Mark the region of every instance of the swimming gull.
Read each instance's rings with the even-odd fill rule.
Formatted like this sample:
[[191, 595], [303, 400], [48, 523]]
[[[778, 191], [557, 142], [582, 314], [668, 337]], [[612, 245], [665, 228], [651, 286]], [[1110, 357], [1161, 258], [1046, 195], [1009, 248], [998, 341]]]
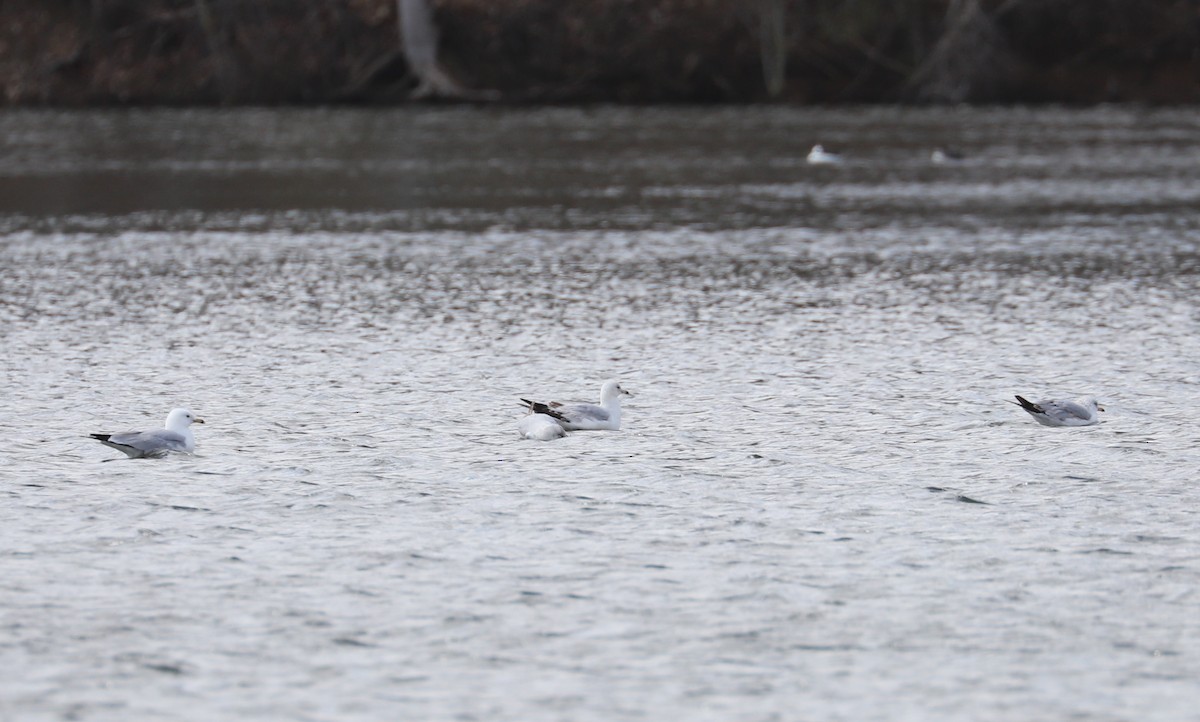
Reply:
[[566, 436], [566, 430], [560, 425], [556, 419], [546, 414], [538, 413], [532, 413], [519, 420], [518, 427], [522, 438], [530, 440], [548, 441]]
[[1019, 395], [1015, 395], [1018, 405], [1032, 416], [1039, 423], [1048, 426], [1085, 426], [1097, 424], [1099, 420], [1098, 412], [1104, 410], [1098, 403], [1095, 398], [1088, 398], [1082, 403], [1070, 400], [1043, 400], [1037, 403], [1031, 402]]
[[821, 144], [818, 144], [813, 146], [806, 159], [809, 164], [836, 164], [841, 163], [842, 159], [840, 155], [825, 150]]
[[165, 428], [153, 431], [125, 432], [114, 434], [93, 433], [89, 436], [105, 445], [123, 452], [130, 458], [160, 458], [172, 452], [191, 453], [195, 450], [195, 438], [190, 427], [192, 423], [204, 423], [203, 419], [196, 417], [191, 410], [184, 408], [175, 408], [166, 417]]
[[930, 159], [933, 164], [944, 164], [961, 162], [965, 159], [965, 155], [961, 152], [951, 148], [935, 148], [931, 153]]
[[619, 430], [621, 418], [620, 395], [633, 395], [622, 388], [616, 380], [608, 380], [601, 386], [600, 405], [584, 403], [563, 404], [558, 402], [537, 402], [522, 398], [521, 403], [535, 413], [552, 417], [565, 431], [586, 430]]

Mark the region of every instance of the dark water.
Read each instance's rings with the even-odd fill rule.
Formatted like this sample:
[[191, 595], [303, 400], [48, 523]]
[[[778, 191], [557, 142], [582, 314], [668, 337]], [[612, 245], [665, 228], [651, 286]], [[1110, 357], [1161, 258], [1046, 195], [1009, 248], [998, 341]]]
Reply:
[[[13, 112], [0, 115], [0, 427], [0, 719], [795, 720], [1179, 720], [1200, 705], [1197, 404], [1200, 379], [1200, 117], [1190, 110], [615, 109]], [[518, 396], [591, 398], [610, 376], [633, 391], [620, 433], [581, 433], [547, 444], [517, 439]], [[204, 415], [196, 457], [121, 462], [85, 433], [155, 426], [177, 404]], [[1013, 396], [1098, 396], [1107, 410], [1096, 428], [1044, 429], [1007, 401]], [[809, 167], [803, 156], [816, 141], [845, 154], [842, 166]], [[931, 164], [935, 146], [961, 149], [962, 162]]]

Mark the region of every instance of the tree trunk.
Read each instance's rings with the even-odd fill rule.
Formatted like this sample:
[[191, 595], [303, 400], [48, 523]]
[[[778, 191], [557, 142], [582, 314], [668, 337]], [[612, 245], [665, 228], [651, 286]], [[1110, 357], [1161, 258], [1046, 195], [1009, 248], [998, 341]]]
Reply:
[[766, 90], [770, 98], [778, 97], [784, 89], [786, 78], [786, 60], [787, 56], [786, 35], [786, 17], [784, 0], [760, 0], [760, 52]]
[[438, 62], [438, 34], [428, 0], [397, 0], [401, 37], [405, 59], [418, 81], [418, 88], [412, 93], [415, 98], [437, 97], [460, 98], [465, 97], [465, 91], [442, 68]]
[[221, 102], [227, 104], [232, 102], [236, 93], [236, 73], [224, 43], [222, 42], [217, 22], [205, 0], [193, 0], [200, 26], [205, 37], [213, 63]]

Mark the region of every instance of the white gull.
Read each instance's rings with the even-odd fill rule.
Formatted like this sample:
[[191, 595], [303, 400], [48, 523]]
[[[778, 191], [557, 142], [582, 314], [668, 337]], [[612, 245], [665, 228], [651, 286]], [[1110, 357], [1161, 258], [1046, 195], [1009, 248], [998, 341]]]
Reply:
[[123, 452], [130, 458], [160, 458], [172, 452], [191, 453], [195, 450], [195, 438], [190, 427], [192, 423], [204, 423], [203, 419], [197, 417], [187, 408], [176, 408], [169, 413], [163, 429], [151, 431], [123, 432], [114, 434], [94, 433], [89, 436], [105, 445]]
[[536, 414], [541, 414], [551, 417], [566, 431], [587, 430], [619, 430], [621, 418], [620, 395], [633, 395], [622, 388], [616, 380], [608, 380], [601, 386], [600, 405], [585, 403], [536, 402], [521, 398], [522, 404]]
[[805, 158], [809, 164], [837, 164], [842, 162], [842, 157], [838, 154], [826, 151], [820, 143], [814, 146]]
[[1048, 426], [1085, 426], [1097, 424], [1099, 420], [1098, 412], [1104, 410], [1098, 403], [1095, 398], [1088, 398], [1082, 403], [1070, 400], [1042, 400], [1036, 404], [1016, 394], [1017, 404], [1031, 415], [1038, 423]]

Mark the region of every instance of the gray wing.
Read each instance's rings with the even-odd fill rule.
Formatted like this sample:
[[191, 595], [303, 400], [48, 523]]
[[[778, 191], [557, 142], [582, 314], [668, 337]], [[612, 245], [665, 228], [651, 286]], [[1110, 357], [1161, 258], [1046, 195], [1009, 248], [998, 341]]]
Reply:
[[145, 455], [160, 455], [169, 452], [187, 452], [186, 440], [180, 433], [163, 429], [158, 431], [140, 432], [128, 432], [110, 435], [107, 441], [111, 444], [129, 447], [138, 451]]
[[591, 404], [573, 404], [554, 409], [560, 414], [568, 420], [573, 422], [586, 420], [603, 422], [610, 420], [610, 415], [608, 411], [599, 406]]
[[1048, 415], [1058, 419], [1062, 419], [1077, 418], [1081, 420], [1086, 420], [1092, 417], [1091, 411], [1075, 401], [1048, 401], [1040, 403]]

